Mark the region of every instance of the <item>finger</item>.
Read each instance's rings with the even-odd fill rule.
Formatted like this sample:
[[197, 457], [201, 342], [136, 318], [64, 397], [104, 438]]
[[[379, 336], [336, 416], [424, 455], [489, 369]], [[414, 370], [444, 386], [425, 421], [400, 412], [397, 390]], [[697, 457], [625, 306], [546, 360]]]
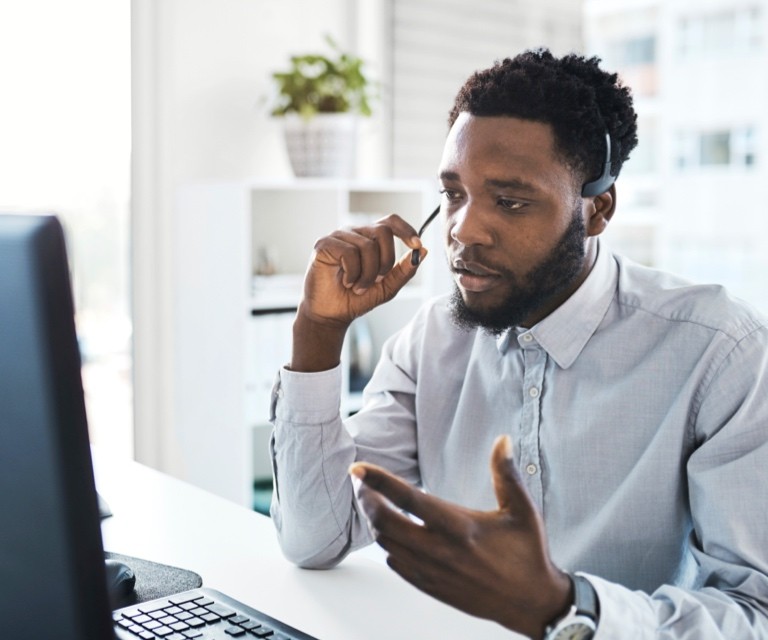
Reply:
[[415, 228], [397, 214], [391, 214], [378, 220], [377, 224], [386, 226], [392, 231], [393, 235], [399, 238], [409, 249], [419, 249], [423, 246]]
[[428, 251], [424, 247], [414, 250], [419, 252], [420, 260], [414, 264], [411, 257], [411, 251], [403, 255], [398, 261], [393, 268], [381, 281], [384, 298], [387, 300], [392, 299], [414, 276], [422, 259], [427, 255]]
[[401, 512], [393, 508], [392, 504], [381, 494], [375, 490], [363, 484], [358, 490], [357, 497], [372, 528], [375, 532], [379, 540], [383, 537], [395, 539], [407, 539], [412, 537], [420, 527]]
[[354, 463], [349, 470], [366, 485], [381, 494], [397, 507], [420, 518], [427, 527], [444, 530], [449, 533], [462, 531], [461, 524], [452, 512], [453, 506], [412, 486], [378, 466], [367, 463]]
[[514, 453], [511, 439], [507, 434], [496, 438], [492, 449], [491, 464], [492, 480], [498, 504], [500, 509], [518, 514], [529, 511], [535, 510], [531, 497], [522, 482], [514, 461]]
[[315, 245], [315, 261], [331, 266], [335, 265], [341, 267], [341, 283], [346, 288], [367, 288], [374, 282], [378, 274], [380, 257], [378, 242], [356, 230], [340, 229], [318, 241]]
[[379, 264], [379, 269], [377, 276], [384, 276], [392, 269], [395, 264], [396, 258], [394, 236], [392, 229], [386, 225], [380, 224], [376, 224], [372, 229], [372, 237], [378, 244], [380, 257]]

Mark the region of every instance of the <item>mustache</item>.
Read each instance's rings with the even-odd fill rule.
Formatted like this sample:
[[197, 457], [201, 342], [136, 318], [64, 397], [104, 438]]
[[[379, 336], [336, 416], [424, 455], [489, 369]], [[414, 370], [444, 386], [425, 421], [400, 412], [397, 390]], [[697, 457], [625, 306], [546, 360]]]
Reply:
[[455, 273], [458, 269], [463, 269], [465, 265], [478, 265], [482, 270], [505, 276], [509, 276], [513, 274], [505, 267], [488, 258], [481, 247], [473, 246], [468, 246], [463, 248], [460, 252], [453, 253], [447, 258], [450, 270]]

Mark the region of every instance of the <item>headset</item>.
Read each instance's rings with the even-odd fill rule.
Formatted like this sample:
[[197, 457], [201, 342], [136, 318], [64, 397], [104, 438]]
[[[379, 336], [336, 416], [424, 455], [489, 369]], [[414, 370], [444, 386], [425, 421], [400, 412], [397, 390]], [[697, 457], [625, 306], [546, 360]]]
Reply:
[[610, 134], [606, 131], [605, 137], [606, 143], [606, 153], [600, 177], [592, 181], [583, 184], [581, 194], [584, 197], [598, 196], [605, 192], [612, 186], [617, 177], [611, 175], [611, 143]]

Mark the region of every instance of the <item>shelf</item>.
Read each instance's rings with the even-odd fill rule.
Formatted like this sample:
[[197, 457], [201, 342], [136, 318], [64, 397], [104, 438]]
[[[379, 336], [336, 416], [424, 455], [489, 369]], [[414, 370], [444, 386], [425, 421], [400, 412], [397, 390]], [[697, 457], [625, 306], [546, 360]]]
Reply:
[[[302, 294], [304, 274], [316, 240], [344, 224], [360, 224], [397, 212], [417, 228], [438, 197], [433, 181], [364, 181], [309, 179], [301, 180], [189, 185], [180, 191], [173, 225], [175, 281], [172, 389], [172, 431], [178, 438], [187, 481], [244, 505], [253, 505], [253, 480], [266, 478], [270, 473], [268, 452], [270, 395], [278, 369], [290, 360], [293, 317]], [[384, 341], [408, 322], [425, 298], [435, 294], [433, 270], [443, 261], [429, 261], [420, 268], [418, 274], [393, 300], [364, 316], [375, 363]], [[342, 355], [342, 411], [347, 414], [360, 408], [362, 394], [349, 391], [349, 339]]]

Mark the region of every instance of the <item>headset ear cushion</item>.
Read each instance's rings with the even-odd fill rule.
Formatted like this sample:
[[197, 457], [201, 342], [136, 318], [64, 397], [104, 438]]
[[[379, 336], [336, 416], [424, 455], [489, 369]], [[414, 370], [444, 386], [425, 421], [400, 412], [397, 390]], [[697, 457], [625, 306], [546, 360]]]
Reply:
[[600, 177], [592, 181], [584, 183], [581, 194], [584, 197], [591, 197], [599, 195], [607, 191], [615, 181], [615, 177], [611, 175], [611, 141], [610, 134], [606, 131], [605, 137], [606, 143], [606, 153]]

